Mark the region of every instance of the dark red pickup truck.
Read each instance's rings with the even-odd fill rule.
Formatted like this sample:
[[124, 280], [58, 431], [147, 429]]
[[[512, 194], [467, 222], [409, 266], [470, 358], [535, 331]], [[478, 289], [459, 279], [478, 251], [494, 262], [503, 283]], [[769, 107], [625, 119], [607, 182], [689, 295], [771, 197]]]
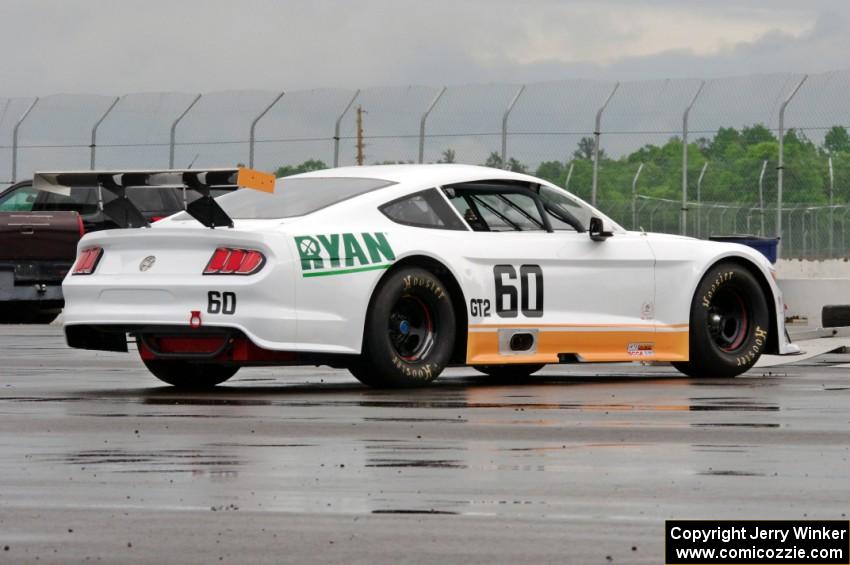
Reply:
[[[45, 319], [63, 306], [61, 283], [76, 257], [76, 244], [83, 233], [119, 227], [100, 208], [96, 186], [74, 186], [65, 192], [35, 189], [32, 181], [22, 181], [0, 192], [0, 321]], [[172, 186], [143, 186], [127, 188], [127, 197], [149, 223], [184, 209], [183, 192]], [[211, 189], [211, 194], [216, 197], [236, 187]], [[108, 191], [103, 191], [103, 205], [116, 197]], [[189, 190], [185, 196], [190, 202], [200, 196]]]
[[[99, 208], [96, 187], [78, 187], [66, 194], [35, 189], [31, 181], [23, 181], [0, 192], [0, 321], [24, 322], [51, 320], [64, 304], [61, 289], [62, 280], [70, 269], [76, 256], [76, 244], [84, 232], [117, 227]], [[147, 220], [152, 221], [182, 209], [182, 200], [174, 189], [156, 189], [142, 188], [130, 191], [129, 197], [141, 208]], [[107, 193], [106, 198], [115, 197]]]
[[35, 321], [52, 317], [63, 304], [61, 284], [76, 255], [76, 244], [84, 232], [82, 219], [78, 213], [69, 211], [47, 212], [0, 212], [0, 319], [7, 321]]

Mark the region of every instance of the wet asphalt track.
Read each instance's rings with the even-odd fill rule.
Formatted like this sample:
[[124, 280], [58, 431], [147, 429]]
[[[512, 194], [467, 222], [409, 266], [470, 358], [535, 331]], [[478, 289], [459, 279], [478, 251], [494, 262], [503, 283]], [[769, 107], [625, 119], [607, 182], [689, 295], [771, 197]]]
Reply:
[[244, 370], [214, 393], [178, 393], [160, 385], [133, 355], [67, 350], [57, 327], [0, 325], [0, 563], [280, 563], [662, 563], [662, 522], [668, 518], [845, 518], [850, 510], [850, 369], [833, 365], [850, 362], [850, 355], [825, 355], [791, 367], [755, 372], [731, 381], [687, 380], [670, 368], [627, 365], [549, 367], [524, 385], [496, 386], [469, 370], [451, 370], [429, 389], [410, 391], [371, 391], [344, 372], [318, 368]]

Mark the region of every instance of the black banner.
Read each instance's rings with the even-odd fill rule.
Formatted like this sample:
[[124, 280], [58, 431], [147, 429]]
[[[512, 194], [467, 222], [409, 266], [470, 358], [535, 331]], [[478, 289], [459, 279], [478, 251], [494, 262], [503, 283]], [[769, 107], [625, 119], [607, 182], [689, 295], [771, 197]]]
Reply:
[[850, 521], [738, 520], [667, 520], [665, 524], [665, 564], [670, 565], [710, 565], [717, 564], [740, 565], [774, 565], [778, 564], [813, 565], [850, 565]]

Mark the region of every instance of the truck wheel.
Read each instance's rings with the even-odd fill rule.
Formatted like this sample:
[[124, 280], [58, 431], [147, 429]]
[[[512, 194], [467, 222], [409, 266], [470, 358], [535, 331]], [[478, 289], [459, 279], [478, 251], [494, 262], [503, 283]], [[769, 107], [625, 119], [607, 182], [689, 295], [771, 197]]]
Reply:
[[689, 361], [672, 363], [680, 372], [693, 377], [714, 377], [727, 378], [736, 376], [750, 369], [761, 355], [767, 344], [770, 321], [768, 302], [757, 280], [745, 267], [732, 263], [725, 263], [713, 267], [700, 282], [693, 300], [690, 314]]
[[144, 364], [151, 373], [159, 379], [180, 389], [193, 390], [203, 390], [210, 389], [232, 377], [239, 369], [239, 367], [205, 363], [198, 363], [176, 360], [144, 360]]
[[364, 331], [362, 352], [359, 358], [348, 370], [362, 383], [376, 387], [410, 387], [423, 386], [436, 378], [448, 363], [452, 353], [455, 336], [455, 313], [446, 287], [435, 274], [420, 268], [402, 268], [389, 274], [376, 290], [368, 312]]
[[505, 365], [474, 365], [473, 368], [478, 371], [499, 380], [506, 380], [521, 379], [527, 377], [540, 370], [546, 365], [542, 364], [507, 364]]

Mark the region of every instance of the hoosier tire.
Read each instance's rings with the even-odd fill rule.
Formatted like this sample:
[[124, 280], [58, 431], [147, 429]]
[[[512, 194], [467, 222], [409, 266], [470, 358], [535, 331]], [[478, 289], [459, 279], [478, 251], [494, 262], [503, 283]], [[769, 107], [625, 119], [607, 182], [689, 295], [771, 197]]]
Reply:
[[207, 363], [197, 363], [175, 360], [145, 360], [144, 364], [151, 373], [159, 379], [166, 383], [185, 390], [208, 390], [229, 379], [238, 371], [240, 367], [218, 365]]
[[690, 315], [689, 361], [672, 363], [680, 372], [693, 377], [712, 378], [731, 378], [747, 371], [755, 364], [767, 345], [770, 326], [770, 317], [767, 300], [759, 283], [747, 269], [734, 263], [722, 263], [712, 268], [704, 277], [698, 287], [692, 303]]
[[367, 316], [364, 332], [362, 352], [358, 360], [349, 367], [350, 372], [364, 384], [375, 387], [399, 388], [424, 386], [436, 378], [450, 361], [456, 334], [454, 309], [447, 289], [441, 280], [431, 272], [420, 268], [411, 267], [400, 269], [389, 274], [376, 290]]

